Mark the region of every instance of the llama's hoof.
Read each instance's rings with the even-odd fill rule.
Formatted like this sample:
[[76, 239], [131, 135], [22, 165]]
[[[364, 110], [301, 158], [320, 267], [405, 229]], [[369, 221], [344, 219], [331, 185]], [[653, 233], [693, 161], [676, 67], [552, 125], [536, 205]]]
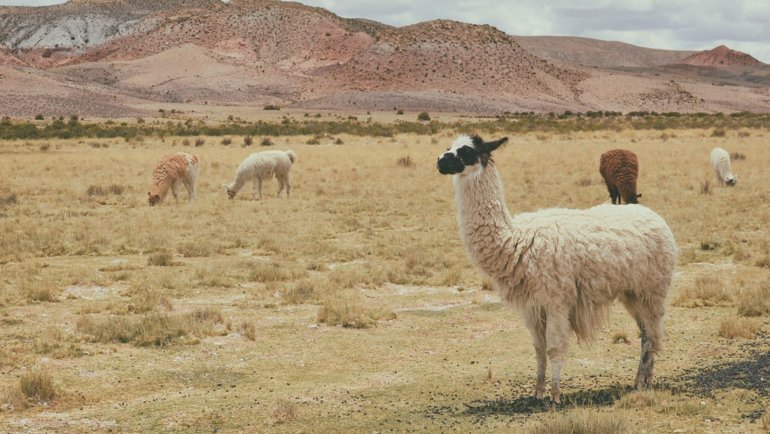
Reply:
[[535, 398], [540, 400], [543, 399], [544, 395], [544, 391], [542, 390], [536, 390], [533, 395]]
[[552, 395], [551, 399], [552, 403], [556, 405], [560, 405], [561, 403], [560, 394], [556, 394], [558, 395]]

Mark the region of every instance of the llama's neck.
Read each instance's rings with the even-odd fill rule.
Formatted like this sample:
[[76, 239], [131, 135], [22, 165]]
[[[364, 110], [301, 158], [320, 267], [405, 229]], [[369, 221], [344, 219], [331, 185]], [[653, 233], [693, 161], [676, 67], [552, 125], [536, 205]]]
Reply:
[[458, 222], [462, 240], [468, 253], [485, 274], [492, 276], [507, 274], [509, 268], [516, 265], [520, 255], [529, 243], [514, 226], [504, 200], [501, 180], [493, 162], [490, 162], [479, 175], [470, 175], [466, 176], [456, 175], [454, 180], [458, 215]]
[[228, 189], [236, 193], [240, 191], [240, 190], [244, 185], [247, 179], [247, 177], [243, 175], [243, 174], [239, 172], [236, 176], [235, 180], [231, 183], [228, 185]]

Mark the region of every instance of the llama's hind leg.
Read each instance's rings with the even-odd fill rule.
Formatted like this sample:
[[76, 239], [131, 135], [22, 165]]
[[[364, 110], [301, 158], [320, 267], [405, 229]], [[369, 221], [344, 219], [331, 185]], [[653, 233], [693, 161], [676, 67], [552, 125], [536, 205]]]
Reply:
[[635, 381], [635, 388], [639, 390], [646, 389], [650, 386], [653, 374], [655, 354], [659, 351], [662, 343], [663, 333], [662, 320], [664, 312], [663, 303], [655, 303], [655, 297], [650, 298], [643, 301], [633, 294], [625, 294], [619, 298], [629, 312], [635, 319], [640, 330], [641, 341], [640, 346], [641, 347], [639, 367]]
[[542, 399], [545, 392], [545, 375], [547, 363], [546, 350], [546, 318], [543, 310], [540, 309], [535, 312], [528, 312], [525, 316], [526, 325], [532, 336], [534, 348], [536, 353], [537, 371], [537, 380], [534, 395], [537, 399]]
[[196, 194], [195, 189], [195, 179], [185, 178], [184, 181], [184, 185], [188, 193], [189, 202], [191, 203], [194, 202]]
[[278, 176], [277, 179], [279, 186], [278, 192], [277, 193], [277, 197], [280, 197], [281, 194], [284, 189], [285, 185], [284, 180], [282, 177]]

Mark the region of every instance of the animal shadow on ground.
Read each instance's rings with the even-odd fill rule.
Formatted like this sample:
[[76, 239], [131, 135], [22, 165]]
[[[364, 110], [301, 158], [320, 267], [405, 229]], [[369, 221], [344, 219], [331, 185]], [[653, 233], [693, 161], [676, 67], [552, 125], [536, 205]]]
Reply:
[[[742, 360], [721, 363], [689, 369], [674, 377], [662, 377], [657, 380], [653, 388], [657, 390], [667, 390], [674, 394], [681, 394], [691, 396], [713, 397], [716, 390], [742, 389], [753, 391], [764, 397], [770, 396], [770, 349], [765, 348], [761, 350], [749, 349]], [[545, 412], [555, 408], [573, 408], [577, 406], [610, 406], [626, 394], [636, 390], [630, 385], [615, 384], [599, 389], [586, 389], [563, 395], [561, 405], [555, 406], [547, 399], [537, 399], [529, 395], [524, 395], [514, 398], [496, 397], [492, 399], [474, 400], [464, 404], [466, 415], [481, 418], [504, 415], [513, 416]], [[745, 415], [749, 419], [755, 420], [763, 415], [763, 411]], [[514, 394], [522, 389], [515, 388]]]
[[[465, 413], [470, 416], [483, 417], [497, 415], [531, 414], [550, 411], [554, 406], [548, 398], [538, 399], [532, 396], [523, 396], [518, 398], [508, 399], [503, 398], [487, 400], [476, 400], [466, 404]], [[577, 406], [608, 406], [612, 404], [625, 394], [634, 390], [632, 386], [615, 384], [608, 387], [596, 390], [583, 390], [562, 395], [562, 404], [555, 407], [563, 408], [573, 408]]]

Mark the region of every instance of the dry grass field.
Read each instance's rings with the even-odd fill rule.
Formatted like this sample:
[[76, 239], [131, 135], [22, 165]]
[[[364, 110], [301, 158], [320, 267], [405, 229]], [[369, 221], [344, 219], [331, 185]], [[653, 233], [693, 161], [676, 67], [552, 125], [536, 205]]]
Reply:
[[[262, 146], [241, 147], [239, 136], [228, 147], [212, 136], [201, 147], [183, 147], [183, 139], [10, 141], [0, 145], [0, 432], [439, 432], [618, 433], [767, 432], [770, 428], [770, 340], [770, 236], [769, 131], [757, 130], [728, 131], [716, 138], [708, 130], [516, 135], [496, 156], [512, 214], [549, 207], [589, 207], [610, 200], [597, 170], [601, 152], [622, 146], [639, 154], [641, 202], [659, 212], [670, 223], [682, 251], [666, 317], [667, 340], [656, 364], [655, 390], [639, 393], [629, 390], [637, 369], [639, 340], [635, 324], [619, 305], [614, 306], [610, 323], [590, 346], [573, 344], [561, 378], [565, 404], [556, 408], [530, 397], [535, 381], [534, 350], [523, 322], [488, 289], [470, 263], [459, 241], [451, 180], [435, 170], [436, 157], [450, 145], [456, 134], [378, 138], [339, 136], [306, 146], [307, 137], [273, 137], [274, 148], [295, 150], [292, 198], [276, 197], [277, 181], [265, 183], [263, 201], [251, 201], [249, 183], [233, 201], [227, 199], [222, 183], [231, 181], [239, 161]], [[146, 203], [153, 165], [164, 154], [182, 150], [196, 154], [202, 162], [197, 203], [175, 205], [171, 196], [158, 208]], [[716, 145], [746, 157], [732, 162], [739, 181], [734, 189], [715, 185], [709, 166], [709, 151]]]

